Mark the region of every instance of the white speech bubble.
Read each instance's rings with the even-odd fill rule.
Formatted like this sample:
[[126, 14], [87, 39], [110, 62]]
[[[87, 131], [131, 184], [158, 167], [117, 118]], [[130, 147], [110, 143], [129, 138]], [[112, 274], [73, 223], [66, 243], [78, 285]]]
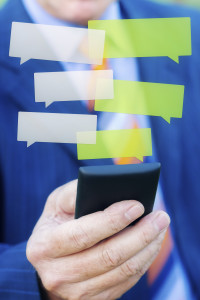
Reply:
[[114, 95], [113, 78], [113, 70], [96, 70], [94, 71], [75, 71], [61, 72], [39, 73], [34, 73], [35, 89], [35, 102], [45, 102], [48, 107], [52, 102], [62, 101], [90, 100], [99, 99], [97, 100], [106, 99], [113, 99]]
[[[82, 132], [77, 132], [76, 136], [77, 138], [77, 144], [96, 144], [96, 135], [97, 131], [86, 131]], [[90, 142], [92, 141], [93, 143]]]
[[12, 25], [9, 56], [13, 57], [17, 57], [21, 58], [21, 64], [31, 59], [38, 59], [56, 61], [60, 61], [90, 64], [102, 64], [104, 48], [105, 34], [105, 30], [98, 30], [82, 28], [78, 28], [63, 26], [57, 26], [36, 24], [16, 22], [13, 22]]
[[[64, 143], [77, 143], [77, 132], [82, 132], [84, 131], [90, 133], [85, 135], [85, 139], [79, 140], [85, 144], [95, 144], [96, 140], [97, 116], [95, 115], [67, 114], [47, 113], [25, 112], [19, 112], [18, 117], [18, 132], [17, 141], [27, 141], [27, 148], [36, 142]], [[91, 135], [90, 131], [93, 132]]]

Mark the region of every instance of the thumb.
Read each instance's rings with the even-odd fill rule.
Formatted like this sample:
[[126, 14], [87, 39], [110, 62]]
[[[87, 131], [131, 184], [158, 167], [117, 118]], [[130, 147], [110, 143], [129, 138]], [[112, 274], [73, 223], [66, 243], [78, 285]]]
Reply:
[[61, 213], [70, 214], [74, 214], [75, 212], [75, 206], [77, 190], [77, 186], [78, 180], [75, 180], [61, 186], [52, 192], [48, 198], [45, 208], [45, 211], [48, 212], [53, 210], [54, 212], [59, 214]]

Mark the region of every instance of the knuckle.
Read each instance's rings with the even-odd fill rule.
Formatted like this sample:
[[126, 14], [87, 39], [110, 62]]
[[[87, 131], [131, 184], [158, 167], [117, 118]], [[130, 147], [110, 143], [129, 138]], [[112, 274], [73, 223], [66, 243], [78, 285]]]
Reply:
[[147, 257], [151, 258], [150, 259], [157, 253], [158, 253], [159, 246], [156, 245], [158, 244], [154, 245], [151, 245], [149, 246], [145, 249]]
[[87, 233], [83, 228], [84, 227], [80, 226], [77, 228], [79, 229], [75, 228], [71, 230], [71, 235], [70, 239], [71, 239], [73, 244], [75, 248], [80, 249], [84, 249], [88, 247], [89, 247], [89, 243], [90, 241], [89, 237]]
[[90, 297], [86, 291], [85, 293], [83, 293], [80, 295], [78, 299], [81, 300], [88, 300]]
[[30, 241], [28, 241], [26, 249], [26, 256], [29, 262], [32, 263], [35, 259], [34, 260], [35, 253], [34, 249], [31, 244]]
[[[61, 253], [63, 248], [64, 243], [63, 238], [64, 234], [61, 233], [56, 230], [51, 232], [51, 236], [49, 237], [47, 241], [48, 249], [52, 249], [51, 250], [52, 255], [59, 255], [60, 251]], [[46, 253], [47, 252], [43, 253], [46, 254]]]
[[141, 235], [141, 240], [144, 247], [148, 246], [152, 241], [152, 235], [150, 231], [148, 230], [142, 230]]
[[55, 274], [52, 274], [52, 273], [48, 271], [50, 270], [47, 271], [41, 275], [41, 279], [44, 286], [47, 291], [52, 292], [56, 291], [56, 290], [60, 284], [59, 280]]
[[148, 268], [148, 267], [145, 266], [147, 265], [144, 266], [137, 270], [139, 271], [136, 273], [140, 279], [144, 274], [145, 274]]
[[50, 246], [48, 245], [43, 244], [39, 246], [38, 250], [38, 254], [41, 259], [48, 259], [50, 256], [50, 252], [52, 251], [52, 247], [48, 247]]
[[141, 271], [138, 275], [140, 276], [138, 277], [142, 277], [147, 271], [152, 264], [155, 259], [157, 256], [159, 252], [158, 250], [157, 250], [148, 261], [146, 264], [145, 263], [141, 269]]
[[45, 244], [43, 243], [37, 246], [39, 248], [36, 251], [37, 255], [37, 259], [42, 260], [47, 259], [49, 256], [49, 254], [51, 247], [48, 246], [48, 244]]
[[114, 250], [111, 248], [104, 248], [102, 251], [102, 255], [101, 253], [103, 265], [107, 267], [107, 268], [111, 268], [115, 267], [121, 263], [122, 261], [122, 255], [118, 252], [120, 251]]
[[138, 261], [138, 260], [134, 258], [135, 259], [132, 259], [128, 261], [121, 266], [121, 270], [123, 275], [128, 278], [131, 277], [136, 274], [140, 273], [141, 269], [141, 265]]
[[34, 243], [30, 243], [28, 242], [26, 249], [26, 256], [29, 262], [33, 264], [33, 265], [35, 264], [39, 261], [43, 259], [43, 258], [47, 256], [47, 250], [46, 245], [42, 244]]
[[68, 292], [68, 298], [66, 299], [71, 300], [86, 300], [90, 299], [90, 296], [88, 292], [87, 291], [83, 291], [77, 288], [78, 289], [73, 289], [72, 291], [71, 288]]
[[60, 187], [57, 188], [53, 191], [51, 193], [48, 197], [47, 199], [47, 203], [50, 204], [55, 204], [55, 201], [60, 190]]
[[121, 228], [120, 229], [120, 224], [119, 219], [117, 223], [117, 219], [115, 215], [108, 210], [106, 210], [104, 211], [108, 220], [108, 225], [111, 229], [113, 233], [117, 233]]
[[147, 255], [150, 259], [151, 260], [158, 255], [162, 247], [162, 239], [158, 238], [159, 239], [154, 240], [150, 245], [146, 247], [145, 252], [146, 250]]
[[100, 300], [112, 300], [121, 299], [121, 297], [124, 293], [120, 287], [121, 286], [116, 287], [115, 289], [111, 289], [107, 291], [105, 291], [102, 295], [101, 293], [102, 297], [98, 299]]

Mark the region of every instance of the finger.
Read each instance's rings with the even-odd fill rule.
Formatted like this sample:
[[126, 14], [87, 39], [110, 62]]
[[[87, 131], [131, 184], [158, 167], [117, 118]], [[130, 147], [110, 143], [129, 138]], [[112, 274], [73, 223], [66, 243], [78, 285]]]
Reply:
[[142, 204], [133, 200], [129, 200], [116, 203], [112, 205], [103, 211], [97, 212], [80, 218], [76, 220], [72, 220], [64, 223], [56, 227], [53, 231], [49, 232], [49, 236], [47, 238], [47, 243], [51, 257], [60, 257], [65, 256], [79, 252], [89, 248], [93, 246], [103, 240], [117, 233], [126, 227], [132, 222], [141, 216], [144, 212], [144, 208]]
[[[145, 273], [156, 257], [161, 247], [162, 242], [164, 238], [166, 231], [164, 231], [150, 244], [146, 248], [141, 251], [135, 256], [120, 266], [113, 270], [101, 275], [80, 283], [76, 285], [72, 285], [72, 290], [70, 289], [66, 290], [65, 293], [72, 294], [74, 290], [75, 293], [72, 298], [77, 299], [81, 298], [82, 295], [87, 295], [87, 298], [92, 300], [99, 299], [116, 299], [124, 293], [131, 287], [136, 284], [141, 277]], [[116, 296], [114, 298], [110, 297], [114, 295]]]
[[53, 218], [53, 216], [59, 213], [60, 214], [61, 213], [74, 214], [75, 210], [75, 205], [77, 189], [77, 180], [74, 180], [70, 182], [61, 186], [56, 189], [50, 194], [48, 198], [43, 212], [44, 216], [47, 215], [51, 214]]
[[[135, 283], [137, 282], [139, 278], [143, 275], [152, 263], [158, 254], [161, 248], [162, 242], [164, 238], [166, 231], [164, 231], [150, 244], [137, 254], [118, 267], [106, 273], [99, 276], [93, 278], [87, 281], [82, 283], [83, 287], [87, 283], [91, 290], [92, 291], [96, 291], [98, 294], [105, 290], [112, 289], [110, 288], [115, 288], [120, 285], [121, 285], [131, 278], [131, 281]], [[135, 277], [135, 282], [133, 280]]]
[[61, 209], [63, 212], [68, 213], [74, 214], [75, 212], [75, 206], [76, 200], [77, 188], [78, 180], [74, 180], [65, 185], [61, 187], [60, 188], [56, 201], [56, 206], [58, 211], [59, 210]]
[[[155, 252], [155, 254], [149, 258], [144, 266], [140, 269], [138, 269], [138, 271], [135, 275], [131, 276], [129, 276], [132, 273], [130, 272], [127, 279], [118, 284], [113, 284], [113, 287], [106, 289], [92, 298], [90, 299], [93, 300], [114, 299], [118, 299], [134, 286], [137, 284], [137, 283], [141, 278], [147, 271], [157, 256], [159, 252]], [[142, 252], [145, 251], [144, 249]], [[139, 257], [138, 260], [140, 259]]]
[[99, 294], [90, 298], [92, 300], [103, 300], [107, 299], [112, 300], [120, 299], [124, 294], [137, 284], [141, 277], [139, 276], [133, 276], [133, 277], [128, 279], [127, 281], [123, 283], [118, 286], [116, 286], [110, 289], [106, 290]]
[[67, 265], [67, 271], [70, 276], [70, 280], [73, 282], [80, 282], [105, 273], [119, 266], [128, 260], [150, 244], [159, 234], [163, 230], [167, 228], [170, 222], [167, 214], [163, 212], [156, 212], [150, 214], [142, 219], [139, 223], [132, 227], [126, 229], [122, 232], [99, 244], [83, 252], [64, 258], [56, 260], [56, 265], [62, 270], [63, 274], [67, 272], [62, 267]]
[[[120, 284], [109, 289], [105, 290], [99, 294], [95, 296], [91, 297], [91, 300], [103, 300], [107, 299], [112, 300], [120, 299], [124, 294], [137, 284], [141, 277], [141, 274], [138, 274], [131, 277], [124, 282]], [[144, 273], [146, 272], [152, 263], [155, 258], [154, 256], [144, 268]]]

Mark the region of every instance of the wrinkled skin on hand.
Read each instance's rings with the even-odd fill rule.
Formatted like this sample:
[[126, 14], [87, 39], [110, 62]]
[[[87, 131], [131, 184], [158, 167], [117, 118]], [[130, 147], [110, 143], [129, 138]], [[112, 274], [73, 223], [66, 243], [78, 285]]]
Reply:
[[77, 181], [73, 181], [57, 189], [51, 194], [47, 200], [43, 213], [35, 227], [27, 245], [27, 258], [35, 268], [50, 299], [55, 300], [61, 299], [74, 300], [107, 300], [117, 299], [137, 283], [140, 278], [147, 270], [160, 250], [165, 233], [170, 221], [168, 215], [163, 212], [153, 212], [139, 221], [134, 227], [126, 227], [143, 214], [144, 210], [143, 206], [137, 201], [131, 200], [119, 202], [114, 204], [103, 211], [97, 212], [74, 220], [75, 202], [77, 185]]

